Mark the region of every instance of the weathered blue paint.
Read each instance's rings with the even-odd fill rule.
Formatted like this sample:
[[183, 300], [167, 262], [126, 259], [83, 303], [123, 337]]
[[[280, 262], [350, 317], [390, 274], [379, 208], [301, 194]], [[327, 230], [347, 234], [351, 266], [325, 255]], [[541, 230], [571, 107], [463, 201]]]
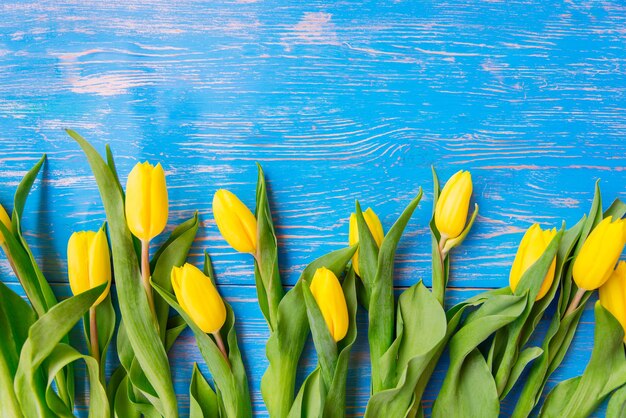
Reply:
[[[255, 301], [251, 259], [233, 252], [219, 236], [211, 215], [210, 200], [216, 188], [228, 187], [253, 206], [256, 160], [266, 169], [281, 248], [280, 263], [285, 281], [292, 284], [308, 261], [347, 242], [347, 220], [357, 198], [376, 209], [387, 229], [420, 185], [427, 193], [400, 245], [397, 267], [397, 285], [404, 288], [422, 278], [430, 284], [430, 252], [427, 224], [431, 209], [430, 165], [435, 163], [443, 179], [462, 168], [472, 170], [480, 214], [468, 241], [453, 254], [451, 304], [480, 289], [506, 286], [509, 267], [522, 231], [534, 222], [557, 227], [563, 218], [570, 226], [589, 208], [594, 181], [601, 177], [606, 206], [614, 197], [625, 197], [626, 37], [626, 9], [620, 1], [582, 2], [356, 2], [273, 2], [129, 1], [122, 6], [92, 1], [7, 1], [0, 4], [0, 202], [10, 208], [13, 190], [23, 174], [45, 151], [50, 157], [27, 205], [26, 235], [55, 290], [66, 296], [65, 244], [72, 231], [99, 226], [104, 219], [100, 199], [85, 159], [61, 128], [72, 127], [102, 150], [107, 142], [113, 146], [122, 176], [139, 160], [160, 161], [167, 170], [171, 203], [170, 228], [199, 210], [203, 224], [190, 261], [198, 264], [205, 247], [213, 254], [221, 289], [234, 305], [258, 415], [265, 415], [258, 389], [265, 363], [264, 348], [267, 331]], [[362, 333], [355, 348], [349, 387], [349, 415], [360, 415], [368, 398], [367, 339]], [[550, 384], [582, 372], [592, 346], [593, 316], [587, 311], [572, 350]], [[188, 408], [187, 388], [192, 361], [201, 361], [190, 334], [184, 334], [171, 356], [182, 412]], [[441, 365], [426, 396], [430, 405], [446, 367]], [[0, 267], [3, 281], [16, 283], [3, 258]], [[510, 413], [512, 401], [506, 400], [502, 409]]]

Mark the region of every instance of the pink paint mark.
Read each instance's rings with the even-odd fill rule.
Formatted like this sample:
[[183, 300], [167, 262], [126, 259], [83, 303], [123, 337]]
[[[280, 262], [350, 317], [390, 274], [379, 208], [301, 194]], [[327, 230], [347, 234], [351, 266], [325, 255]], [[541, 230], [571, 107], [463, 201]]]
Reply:
[[332, 16], [330, 13], [318, 12], [307, 12], [299, 22], [288, 30], [287, 35], [281, 39], [289, 51], [291, 45], [300, 44], [340, 45], [336, 32], [334, 23], [331, 22]]
[[155, 81], [148, 77], [148, 74], [141, 71], [129, 71], [124, 72], [93, 75], [81, 77], [72, 77], [68, 78], [70, 85], [70, 90], [75, 93], [94, 94], [104, 96], [111, 96], [115, 95], [126, 94], [131, 88], [149, 85]]

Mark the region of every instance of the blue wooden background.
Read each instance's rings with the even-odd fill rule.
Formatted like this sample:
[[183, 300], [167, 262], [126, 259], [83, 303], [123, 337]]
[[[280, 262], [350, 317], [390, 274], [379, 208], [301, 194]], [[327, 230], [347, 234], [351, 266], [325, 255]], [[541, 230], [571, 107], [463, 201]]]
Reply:
[[[68, 295], [64, 246], [72, 231], [98, 227], [105, 218], [96, 185], [83, 155], [61, 128], [72, 127], [102, 150], [110, 142], [123, 177], [140, 160], [160, 161], [167, 171], [171, 206], [169, 230], [199, 209], [203, 223], [190, 260], [198, 265], [205, 248], [212, 253], [222, 294], [233, 304], [252, 389], [255, 415], [266, 416], [259, 390], [260, 378], [266, 366], [264, 347], [268, 332], [256, 302], [251, 259], [230, 249], [219, 235], [210, 210], [214, 190], [228, 187], [253, 208], [257, 160], [265, 167], [281, 249], [280, 264], [285, 283], [293, 284], [304, 266], [314, 258], [347, 244], [349, 215], [357, 198], [377, 211], [387, 229], [421, 184], [427, 192], [401, 243], [397, 261], [397, 285], [400, 290], [422, 278], [430, 285], [430, 244], [427, 226], [432, 203], [430, 164], [435, 164], [444, 180], [459, 169], [471, 169], [480, 214], [468, 241], [453, 254], [449, 305], [483, 290], [507, 285], [509, 268], [523, 230], [534, 222], [557, 227], [563, 218], [570, 226], [589, 208], [595, 180], [600, 177], [606, 203], [625, 195], [626, 67], [626, 8], [622, 1], [398, 1], [356, 2], [196, 1], [125, 1], [123, 6], [101, 1], [36, 1], [4, 0], [0, 5], [0, 202], [11, 209], [12, 192], [23, 175], [45, 151], [49, 159], [29, 201], [24, 224], [26, 236], [55, 291], [63, 298]], [[368, 397], [369, 374], [364, 316], [362, 312], [348, 385], [348, 416], [361, 415]], [[182, 413], [188, 413], [188, 381], [194, 360], [203, 364], [191, 334], [186, 331], [174, 348], [170, 359]], [[589, 305], [569, 355], [548, 385], [583, 372], [592, 346], [593, 316]], [[428, 412], [446, 369], [442, 364], [426, 394]], [[0, 263], [1, 279], [19, 288], [4, 257]], [[303, 366], [309, 371], [316, 362], [309, 347]], [[511, 412], [515, 396], [503, 403], [503, 415]], [[85, 397], [80, 397], [78, 410], [84, 414]]]

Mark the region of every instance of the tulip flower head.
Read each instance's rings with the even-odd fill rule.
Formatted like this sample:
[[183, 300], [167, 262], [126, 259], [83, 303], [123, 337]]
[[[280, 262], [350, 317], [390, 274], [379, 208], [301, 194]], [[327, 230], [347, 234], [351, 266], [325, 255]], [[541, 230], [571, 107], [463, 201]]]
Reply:
[[166, 226], [168, 215], [168, 197], [164, 170], [160, 164], [154, 166], [147, 162], [136, 164], [127, 178], [125, 211], [128, 227], [135, 236], [143, 241], [149, 241], [161, 233]]
[[257, 222], [255, 217], [250, 210], [238, 197], [228, 190], [220, 189], [215, 194], [213, 200], [213, 214], [219, 230], [221, 234], [228, 244], [238, 252], [255, 254], [257, 245]]
[[435, 208], [435, 223], [437, 228], [441, 235], [447, 239], [452, 239], [458, 237], [463, 231], [466, 224], [470, 201], [473, 189], [472, 180], [470, 172], [461, 170], [453, 175], [445, 185], [437, 201]]
[[[371, 208], [367, 208], [363, 213], [363, 216], [370, 231], [378, 247], [380, 247], [384, 238], [384, 233], [382, 225], [378, 217]], [[349, 245], [352, 246], [358, 244], [359, 240], [359, 235], [356, 214], [352, 212], [349, 222]], [[360, 275], [358, 262], [359, 258], [358, 248], [352, 259], [352, 263], [354, 270], [357, 275]]]
[[603, 219], [591, 232], [582, 246], [574, 262], [573, 271], [573, 278], [579, 288], [587, 290], [594, 290], [600, 287], [608, 280], [611, 275], [624, 247], [625, 241], [625, 220], [619, 219], [613, 222], [611, 216]]
[[107, 282], [107, 287], [94, 304], [95, 307], [102, 302], [109, 293], [111, 281], [111, 274], [110, 255], [107, 238], [103, 228], [96, 232], [92, 231], [83, 231], [73, 233], [69, 239], [67, 249], [68, 275], [71, 289], [73, 294], [77, 295]]
[[[0, 222], [2, 222], [10, 232], [12, 226], [10, 217], [2, 205], [0, 205]], [[5, 240], [4, 236], [2, 232], [0, 232], [0, 245], [4, 244]]]
[[178, 301], [182, 308], [205, 333], [216, 334], [221, 329], [225, 322], [226, 318], [226, 309], [223, 301], [211, 279], [195, 266], [186, 262], [182, 267], [174, 267], [171, 272], [171, 283]]
[[[599, 288], [599, 297], [601, 305], [611, 313], [620, 323], [626, 332], [626, 261], [620, 261], [608, 280]], [[626, 343], [626, 333], [624, 340]]]
[[346, 335], [348, 330], [349, 320], [347, 305], [341, 284], [334, 273], [328, 269], [323, 267], [316, 270], [310, 285], [310, 290], [316, 301], [329, 330], [335, 342], [342, 340]]
[[[542, 230], [539, 224], [533, 224], [526, 232], [521, 241], [511, 269], [509, 279], [511, 290], [514, 292], [523, 275], [543, 254], [552, 240], [556, 235], [556, 229], [546, 230]], [[544, 278], [536, 300], [539, 300], [546, 295], [552, 285], [554, 279], [556, 263], [556, 256], [552, 261], [548, 272]]]

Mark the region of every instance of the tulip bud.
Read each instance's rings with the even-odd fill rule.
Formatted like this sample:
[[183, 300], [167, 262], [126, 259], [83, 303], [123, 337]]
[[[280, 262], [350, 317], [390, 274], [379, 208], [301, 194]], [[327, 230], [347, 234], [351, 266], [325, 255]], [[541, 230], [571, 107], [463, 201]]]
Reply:
[[219, 230], [221, 234], [231, 247], [240, 252], [255, 254], [257, 245], [257, 225], [256, 218], [248, 208], [240, 201], [236, 195], [225, 189], [220, 189], [215, 194], [213, 200], [213, 214]]
[[[12, 229], [11, 221], [10, 217], [2, 205], [0, 205], [0, 222], [2, 222], [10, 232], [11, 228]], [[0, 245], [4, 245], [5, 239], [3, 233], [0, 230]]]
[[612, 223], [612, 217], [610, 216], [603, 219], [591, 232], [582, 246], [574, 262], [573, 271], [573, 278], [579, 288], [586, 290], [593, 290], [602, 286], [610, 277], [624, 247], [625, 241], [625, 235], [624, 222], [621, 218]]
[[343, 290], [339, 281], [333, 272], [326, 268], [322, 267], [317, 269], [310, 284], [310, 290], [315, 299], [324, 319], [333, 338], [337, 342], [343, 339], [347, 334], [349, 322], [348, 310]]
[[[379, 219], [375, 213], [371, 208], [367, 208], [363, 213], [363, 216], [370, 231], [378, 247], [380, 247], [384, 238], [384, 233], [382, 225]], [[349, 222], [349, 245], [352, 246], [359, 243], [359, 235], [356, 214], [352, 212]], [[352, 259], [352, 263], [354, 270], [357, 275], [360, 275], [359, 271], [358, 260], [359, 253], [357, 249]]]
[[[605, 284], [600, 287], [599, 292], [599, 297], [601, 305], [611, 313], [620, 323], [626, 332], [626, 261], [620, 261], [615, 269]], [[624, 340], [626, 343], [626, 334]]]
[[160, 164], [153, 166], [147, 162], [137, 163], [130, 173], [127, 180], [125, 210], [128, 227], [135, 236], [143, 241], [149, 241], [161, 233], [166, 226], [168, 215], [168, 197], [166, 185], [165, 174]]
[[471, 175], [468, 171], [461, 170], [454, 174], [445, 185], [437, 201], [435, 209], [435, 223], [437, 228], [441, 235], [447, 239], [456, 238], [462, 233], [465, 227], [468, 213], [470, 200], [473, 189]]
[[90, 231], [75, 232], [71, 236], [68, 242], [67, 251], [68, 274], [70, 286], [73, 294], [77, 295], [107, 282], [107, 287], [96, 301], [93, 306], [96, 306], [104, 300], [109, 293], [111, 281], [111, 275], [110, 256], [107, 238], [103, 228], [96, 232]]
[[218, 332], [224, 324], [226, 319], [226, 309], [223, 301], [211, 279], [195, 266], [186, 262], [182, 267], [174, 267], [171, 272], [171, 283], [178, 301], [183, 309], [203, 332], [214, 334]]
[[[538, 224], [533, 224], [525, 233], [520, 243], [518, 250], [511, 268], [509, 280], [511, 289], [514, 292], [524, 273], [541, 257], [552, 240], [556, 235], [556, 229], [546, 230], [542, 230]], [[554, 278], [556, 263], [556, 256], [552, 261], [548, 272], [544, 278], [540, 289], [535, 300], [539, 300], [545, 296], [552, 285]]]

